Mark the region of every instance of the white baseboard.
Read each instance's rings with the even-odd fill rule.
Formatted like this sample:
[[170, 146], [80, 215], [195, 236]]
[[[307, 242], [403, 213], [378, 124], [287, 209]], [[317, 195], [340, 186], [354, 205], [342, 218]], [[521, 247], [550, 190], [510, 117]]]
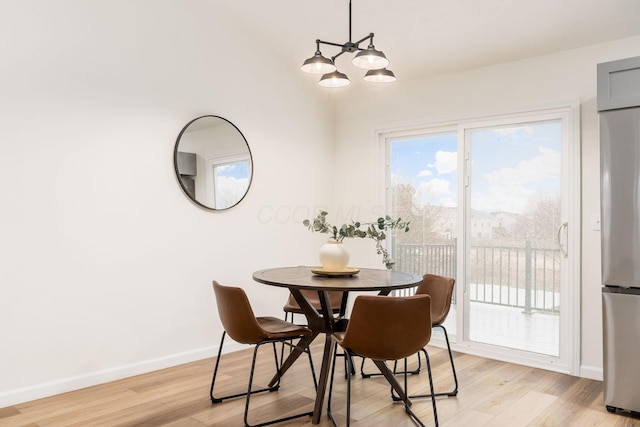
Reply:
[[[469, 349], [456, 347], [456, 344], [452, 344], [452, 350], [460, 352], [474, 354], [479, 356], [492, 358], [497, 360], [501, 360], [512, 363], [519, 363], [525, 365], [543, 369], [552, 370], [548, 366], [535, 363], [531, 363], [531, 361], [516, 360], [515, 361], [504, 358], [500, 358], [500, 354], [494, 354], [487, 352], [470, 352]], [[603, 381], [603, 369], [600, 367], [581, 365], [579, 368], [578, 376], [584, 378], [600, 381]], [[433, 337], [429, 344], [438, 347], [446, 349], [446, 344], [441, 337]], [[558, 368], [557, 372], [568, 373]]]
[[582, 377], [594, 380], [603, 381], [603, 369], [599, 367], [595, 367], [591, 366], [581, 365], [580, 368], [580, 377]]
[[[216, 356], [218, 349], [217, 345], [142, 361], [126, 365], [55, 380], [7, 391], [0, 391], [0, 408], [59, 394], [113, 381], [120, 379], [150, 372], [157, 370]], [[240, 344], [230, 342], [224, 346], [224, 354], [247, 347]]]

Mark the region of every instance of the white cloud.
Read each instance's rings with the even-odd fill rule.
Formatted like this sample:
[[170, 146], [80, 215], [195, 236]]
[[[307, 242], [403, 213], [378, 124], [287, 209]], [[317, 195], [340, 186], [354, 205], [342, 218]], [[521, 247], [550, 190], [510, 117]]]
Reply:
[[471, 201], [472, 209], [480, 210], [486, 212], [494, 212], [503, 211], [520, 213], [524, 212], [531, 198], [535, 191], [527, 188], [520, 184], [516, 183], [503, 183], [499, 185], [493, 185], [489, 187], [488, 192], [474, 192], [471, 197]]
[[431, 176], [434, 174], [429, 170], [423, 170], [419, 172], [417, 176], [420, 177]]
[[560, 153], [549, 148], [539, 147], [540, 154], [532, 159], [519, 162], [516, 168], [505, 168], [486, 174], [487, 180], [492, 183], [502, 183], [507, 182], [524, 184], [543, 180], [551, 178], [558, 178], [560, 173], [560, 161], [561, 163]]
[[431, 167], [435, 167], [439, 175], [457, 171], [457, 152], [453, 152], [437, 151], [435, 155], [436, 162], [428, 166]]
[[485, 175], [486, 180], [491, 184], [487, 190], [482, 192], [472, 191], [472, 208], [487, 212], [500, 211], [517, 212], [521, 213], [525, 211], [530, 199], [542, 188], [535, 184], [547, 180], [553, 179], [559, 181], [560, 175], [560, 153], [548, 148], [538, 147], [539, 154], [531, 159], [519, 162], [515, 168], [502, 168]]
[[435, 178], [421, 183], [416, 190], [415, 196], [419, 204], [427, 204], [437, 206], [456, 206], [455, 195], [451, 193], [450, 182], [443, 179]]

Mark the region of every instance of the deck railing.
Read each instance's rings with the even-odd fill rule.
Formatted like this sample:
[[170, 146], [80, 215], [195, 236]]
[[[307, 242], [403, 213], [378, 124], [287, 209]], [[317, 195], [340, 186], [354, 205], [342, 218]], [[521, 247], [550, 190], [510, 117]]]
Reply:
[[[493, 246], [472, 246], [470, 253], [470, 284], [469, 289], [471, 301], [476, 302], [522, 308], [524, 312], [542, 311], [549, 313], [557, 313], [559, 309], [560, 279], [559, 261], [560, 257], [559, 249], [552, 249], [535, 247], [528, 241], [522, 246], [497, 245]], [[396, 244], [392, 252], [396, 262], [395, 269], [416, 274], [429, 273], [456, 278], [457, 266], [456, 240], [448, 244]]]

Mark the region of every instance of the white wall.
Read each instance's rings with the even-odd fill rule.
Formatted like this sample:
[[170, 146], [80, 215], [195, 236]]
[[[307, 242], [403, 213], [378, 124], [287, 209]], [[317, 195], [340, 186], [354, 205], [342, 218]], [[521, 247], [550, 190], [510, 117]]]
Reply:
[[[335, 168], [336, 172], [336, 204], [357, 204], [364, 210], [379, 206], [379, 190], [372, 184], [378, 179], [375, 131], [413, 124], [427, 124], [474, 115], [524, 110], [542, 105], [579, 99], [581, 106], [582, 172], [581, 299], [582, 321], [581, 376], [602, 378], [600, 239], [599, 232], [591, 230], [591, 216], [599, 213], [599, 154], [598, 121], [596, 106], [596, 63], [640, 55], [640, 36], [618, 41], [531, 59], [453, 74], [431, 77], [419, 80], [403, 81], [400, 75], [397, 83], [354, 92], [343, 89], [335, 98], [336, 136]], [[355, 158], [359, 159], [357, 168], [352, 167]], [[355, 253], [354, 258], [364, 257], [363, 253]]]
[[[80, 1], [5, 1], [0, 8], [2, 49], [0, 112], [0, 332], [0, 407], [128, 375], [213, 355], [221, 333], [211, 286], [212, 279], [246, 288], [258, 314], [280, 312], [287, 292], [254, 283], [251, 272], [264, 267], [315, 262], [319, 242], [300, 223], [319, 204], [327, 204], [332, 196], [324, 175], [332, 169], [332, 121], [328, 96], [309, 83], [294, 65], [279, 62], [278, 53], [250, 38], [240, 22], [229, 17], [213, 1], [196, 0]], [[173, 172], [173, 148], [178, 133], [189, 120], [205, 114], [223, 115], [242, 130], [252, 149], [255, 176], [249, 194], [236, 208], [221, 212], [206, 211], [191, 203], [183, 194]], [[264, 65], [257, 71], [254, 57]]]

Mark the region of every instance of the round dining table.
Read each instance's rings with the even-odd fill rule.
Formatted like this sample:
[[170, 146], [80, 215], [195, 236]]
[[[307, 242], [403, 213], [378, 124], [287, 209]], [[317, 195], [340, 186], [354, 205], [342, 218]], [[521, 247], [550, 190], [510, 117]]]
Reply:
[[[380, 295], [387, 295], [394, 290], [417, 286], [422, 280], [422, 276], [397, 271], [378, 269], [350, 269], [340, 272], [325, 272], [321, 269], [307, 266], [262, 269], [253, 273], [253, 278], [256, 282], [272, 286], [287, 288], [295, 299], [307, 319], [309, 328], [313, 331], [312, 335], [302, 338], [283, 363], [280, 372], [281, 377], [320, 333], [326, 334], [321, 368], [319, 376], [312, 423], [319, 424], [330, 371], [334, 348], [331, 335], [335, 332], [344, 331], [348, 321], [343, 317], [334, 317], [327, 291], [344, 291], [340, 313], [346, 313], [347, 296], [349, 292], [376, 292]], [[384, 371], [386, 365], [382, 364], [382, 373], [401, 398], [410, 404], [408, 398], [390, 370]], [[302, 290], [317, 291], [321, 306], [320, 312], [308, 302], [303, 295]], [[276, 374], [269, 385], [275, 384], [278, 380], [278, 374]]]

